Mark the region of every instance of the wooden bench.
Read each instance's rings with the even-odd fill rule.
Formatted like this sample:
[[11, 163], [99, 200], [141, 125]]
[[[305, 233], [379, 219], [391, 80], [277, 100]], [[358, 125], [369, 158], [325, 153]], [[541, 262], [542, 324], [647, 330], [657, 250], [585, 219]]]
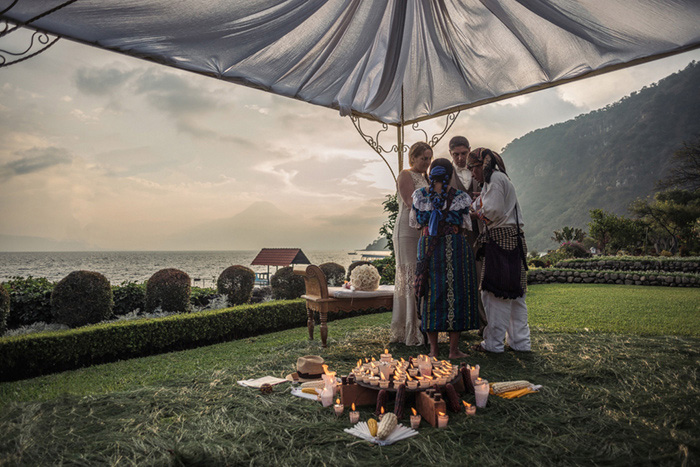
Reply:
[[[305, 294], [300, 297], [305, 299], [308, 319], [307, 324], [309, 332], [309, 339], [313, 341], [314, 325], [314, 312], [318, 312], [320, 317], [320, 329], [322, 346], [327, 348], [327, 316], [329, 312], [352, 311], [383, 308], [391, 311], [393, 307], [393, 291], [383, 290], [375, 295], [371, 292], [354, 292], [337, 287], [328, 288], [326, 276], [319, 267], [314, 265], [300, 265], [294, 267], [294, 274], [303, 276], [305, 283]], [[341, 293], [347, 296], [340, 298], [334, 297], [336, 293]]]

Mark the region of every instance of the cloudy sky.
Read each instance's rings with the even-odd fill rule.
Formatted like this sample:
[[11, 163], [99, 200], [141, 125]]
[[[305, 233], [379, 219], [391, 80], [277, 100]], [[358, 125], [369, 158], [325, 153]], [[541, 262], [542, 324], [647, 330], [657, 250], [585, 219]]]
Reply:
[[[31, 236], [81, 244], [88, 249], [129, 250], [178, 249], [249, 249], [290, 246], [312, 249], [359, 249], [376, 238], [383, 219], [381, 200], [394, 191], [393, 178], [383, 161], [365, 144], [348, 119], [331, 110], [62, 40], [43, 54], [0, 71], [0, 234], [5, 240], [2, 249], [11, 250], [16, 237]], [[601, 107], [684, 67], [689, 61], [700, 59], [700, 51], [695, 51], [461, 113], [449, 135], [436, 148], [435, 155], [447, 156], [446, 141], [455, 134], [466, 134], [474, 146], [500, 148], [525, 133]], [[439, 124], [430, 122], [422, 126], [431, 134]], [[423, 136], [406, 131], [409, 144]], [[381, 142], [391, 147], [394, 132]]]

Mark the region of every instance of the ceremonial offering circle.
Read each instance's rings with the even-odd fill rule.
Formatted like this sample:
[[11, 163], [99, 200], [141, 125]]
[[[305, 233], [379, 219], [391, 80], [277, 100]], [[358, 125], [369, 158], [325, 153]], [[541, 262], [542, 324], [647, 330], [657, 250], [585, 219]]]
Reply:
[[[369, 383], [361, 382], [357, 381], [354, 383], [362, 387], [379, 391], [383, 389], [390, 392], [396, 392], [397, 389], [395, 387], [383, 388], [377, 385], [376, 386]], [[425, 391], [429, 389], [436, 389], [442, 386], [433, 385], [428, 387], [418, 387], [414, 389], [409, 389], [407, 385], [404, 383], [407, 392], [420, 392]], [[455, 384], [461, 376], [459, 373], [451, 380], [447, 382], [451, 384]]]

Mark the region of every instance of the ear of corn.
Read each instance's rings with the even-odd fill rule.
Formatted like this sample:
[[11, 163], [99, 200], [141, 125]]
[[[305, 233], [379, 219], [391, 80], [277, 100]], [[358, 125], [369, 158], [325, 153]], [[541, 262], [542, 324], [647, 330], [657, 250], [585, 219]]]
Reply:
[[371, 436], [375, 437], [377, 434], [378, 429], [378, 425], [377, 421], [373, 418], [370, 418], [367, 423], [369, 430]]
[[302, 388], [302, 393], [306, 393], [311, 394], [318, 395], [318, 391], [314, 388]]
[[385, 414], [378, 426], [377, 435], [375, 436], [379, 439], [385, 439], [394, 429], [397, 425], [398, 422], [395, 414], [390, 412]]
[[529, 387], [531, 383], [525, 380], [519, 380], [515, 381], [499, 382], [491, 384], [494, 394], [500, 394], [511, 391], [522, 389]]

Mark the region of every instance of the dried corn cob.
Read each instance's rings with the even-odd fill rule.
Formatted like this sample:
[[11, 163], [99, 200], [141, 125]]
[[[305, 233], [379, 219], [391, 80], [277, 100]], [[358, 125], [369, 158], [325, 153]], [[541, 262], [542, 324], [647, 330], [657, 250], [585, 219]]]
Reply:
[[377, 435], [378, 425], [376, 419], [372, 418], [368, 420], [367, 424], [369, 429], [370, 435], [374, 437], [375, 436]]
[[513, 381], [501, 382], [493, 383], [491, 387], [492, 387], [494, 394], [500, 394], [511, 391], [522, 389], [530, 387], [531, 383], [527, 381], [523, 380]]

